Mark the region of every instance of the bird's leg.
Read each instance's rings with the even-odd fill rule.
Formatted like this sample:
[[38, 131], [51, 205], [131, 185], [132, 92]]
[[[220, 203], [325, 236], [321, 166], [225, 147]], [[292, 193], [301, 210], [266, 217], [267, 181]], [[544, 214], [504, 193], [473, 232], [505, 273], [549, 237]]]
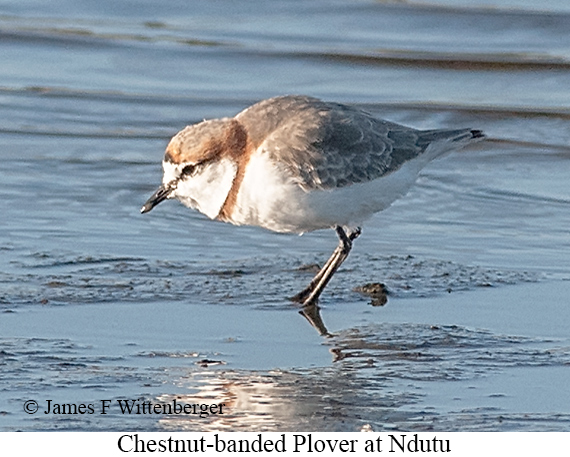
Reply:
[[308, 286], [300, 292], [291, 298], [291, 300], [299, 303], [303, 303], [308, 296], [309, 296], [323, 276], [332, 263], [338, 256], [343, 247], [342, 242], [337, 247], [324, 265], [319, 271], [313, 278]]
[[316, 281], [310, 293], [303, 302], [303, 306], [317, 305], [316, 304], [322, 292], [334, 274], [349, 255], [352, 247], [352, 241], [358, 237], [361, 232], [360, 228], [350, 232], [347, 234], [342, 227], [336, 225], [335, 229], [339, 238], [339, 245], [335, 250], [330, 260], [325, 266], [322, 273], [317, 274]]
[[339, 238], [339, 244], [325, 264], [315, 276], [307, 288], [291, 298], [291, 300], [302, 303], [304, 306], [315, 305], [320, 295], [334, 274], [350, 253], [353, 240], [357, 238], [361, 232], [360, 228], [347, 232], [341, 227], [336, 225], [335, 229]]

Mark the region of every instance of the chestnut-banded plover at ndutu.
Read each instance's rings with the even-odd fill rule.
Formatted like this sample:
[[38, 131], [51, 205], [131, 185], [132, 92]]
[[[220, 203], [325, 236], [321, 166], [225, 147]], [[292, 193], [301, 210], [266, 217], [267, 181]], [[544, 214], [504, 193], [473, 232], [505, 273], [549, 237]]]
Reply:
[[174, 136], [167, 147], [163, 161], [164, 174], [162, 184], [143, 206], [141, 212], [145, 214], [165, 199], [177, 199], [190, 208], [196, 209], [211, 218], [237, 225], [254, 225], [278, 232], [302, 233], [332, 227], [338, 235], [339, 245], [307, 287], [292, 298], [306, 306], [315, 305], [332, 276], [349, 254], [353, 242], [361, 233], [360, 224], [375, 213], [383, 210], [409, 190], [423, 167], [436, 157], [484, 138], [482, 131], [467, 128], [450, 130], [418, 130], [380, 119], [362, 110], [342, 104], [326, 102], [307, 96], [281, 96], [256, 103], [232, 118], [212, 119], [187, 127]]

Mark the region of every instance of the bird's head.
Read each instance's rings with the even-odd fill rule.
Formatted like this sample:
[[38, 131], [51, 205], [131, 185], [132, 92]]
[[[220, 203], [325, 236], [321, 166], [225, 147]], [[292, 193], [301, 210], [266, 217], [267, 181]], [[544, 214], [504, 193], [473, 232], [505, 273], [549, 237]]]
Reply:
[[205, 121], [185, 128], [172, 138], [166, 149], [163, 161], [163, 177], [162, 184], [145, 203], [141, 209], [141, 213], [147, 213], [162, 201], [175, 198], [191, 208], [197, 209], [211, 218], [216, 217], [227, 196], [236, 172], [236, 155], [244, 149], [247, 139], [242, 127], [233, 119], [224, 118]]

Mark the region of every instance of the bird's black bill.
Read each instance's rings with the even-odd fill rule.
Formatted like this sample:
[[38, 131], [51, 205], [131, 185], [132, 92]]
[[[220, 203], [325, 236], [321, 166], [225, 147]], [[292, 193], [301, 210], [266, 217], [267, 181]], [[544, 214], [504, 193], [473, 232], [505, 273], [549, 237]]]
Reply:
[[150, 211], [157, 205], [168, 198], [172, 190], [170, 186], [161, 185], [155, 192], [146, 202], [141, 209], [142, 214], [146, 213]]

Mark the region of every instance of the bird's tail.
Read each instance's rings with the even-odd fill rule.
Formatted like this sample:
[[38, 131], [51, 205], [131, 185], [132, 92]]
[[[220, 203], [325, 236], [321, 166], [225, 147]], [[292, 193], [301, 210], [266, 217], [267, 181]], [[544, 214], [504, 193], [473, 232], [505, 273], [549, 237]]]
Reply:
[[485, 136], [481, 130], [467, 129], [458, 129], [456, 130], [426, 130], [421, 132], [418, 143], [425, 147], [424, 152], [428, 161], [446, 153], [451, 151], [460, 149], [470, 144], [483, 140]]
[[468, 143], [474, 141], [482, 139], [485, 137], [484, 133], [480, 130], [467, 129], [447, 130], [426, 130], [421, 132], [419, 141], [426, 144], [442, 141], [447, 141], [460, 144], [464, 142]]

